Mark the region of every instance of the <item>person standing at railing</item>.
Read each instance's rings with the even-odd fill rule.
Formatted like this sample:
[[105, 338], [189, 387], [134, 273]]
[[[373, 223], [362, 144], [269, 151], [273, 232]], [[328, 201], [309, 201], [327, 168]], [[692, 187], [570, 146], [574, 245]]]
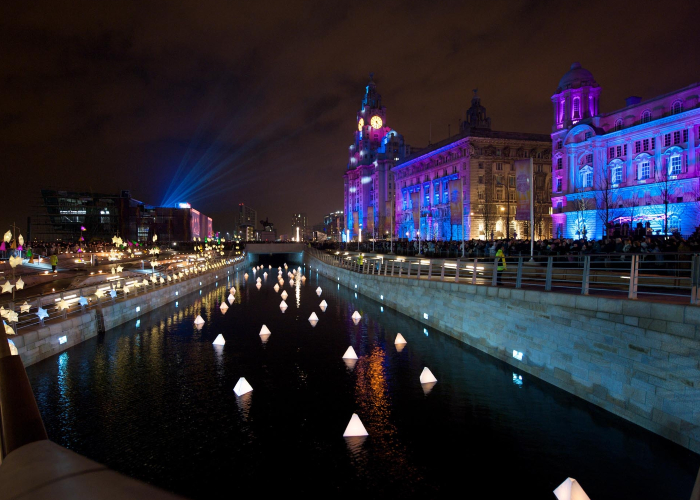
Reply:
[[505, 255], [501, 244], [499, 244], [495, 254], [495, 258], [498, 259], [497, 270], [497, 286], [502, 285], [502, 272], [507, 269]]

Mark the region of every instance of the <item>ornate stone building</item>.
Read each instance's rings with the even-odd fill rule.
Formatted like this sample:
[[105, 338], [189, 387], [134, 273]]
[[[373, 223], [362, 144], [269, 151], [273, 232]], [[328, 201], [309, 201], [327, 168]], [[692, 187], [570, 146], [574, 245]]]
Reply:
[[379, 238], [388, 236], [390, 230], [391, 202], [394, 196], [394, 184], [391, 168], [406, 155], [408, 147], [404, 143], [403, 136], [399, 134], [388, 125], [386, 109], [381, 102], [381, 96], [377, 91], [371, 74], [361, 107], [356, 116], [356, 127], [353, 144], [349, 148], [349, 158], [344, 176], [344, 205], [346, 232], [344, 239], [356, 239], [361, 231], [365, 238], [375, 236]]
[[[419, 226], [421, 238], [440, 240], [462, 240], [463, 229], [466, 239], [489, 239], [510, 236], [526, 237], [529, 233], [529, 221], [516, 221], [515, 189], [516, 185], [514, 160], [532, 158], [534, 175], [535, 217], [535, 237], [551, 237], [551, 224], [549, 195], [551, 188], [551, 143], [548, 135], [495, 131], [491, 130], [491, 121], [474, 90], [474, 96], [457, 135], [418, 151], [396, 164], [392, 171], [396, 178], [396, 238], [416, 238]], [[450, 194], [461, 190], [461, 198]]]
[[574, 63], [560, 81], [552, 100], [554, 114], [552, 132], [553, 168], [552, 199], [554, 236], [600, 238], [612, 230], [619, 230], [621, 234], [640, 228], [643, 233], [663, 234], [678, 231], [686, 235], [693, 232], [699, 223], [700, 173], [697, 166], [700, 117], [700, 83], [644, 101], [637, 97], [627, 98], [625, 107], [608, 113], [600, 113], [599, 106], [601, 88], [589, 71]]

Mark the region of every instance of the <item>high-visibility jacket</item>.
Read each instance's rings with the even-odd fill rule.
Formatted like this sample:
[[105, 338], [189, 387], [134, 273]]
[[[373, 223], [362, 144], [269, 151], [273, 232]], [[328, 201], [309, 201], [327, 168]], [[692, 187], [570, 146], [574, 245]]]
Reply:
[[58, 263], [58, 256], [54, 254], [55, 255], [51, 255], [50, 260], [50, 262], [52, 266], [56, 266]]
[[498, 263], [498, 271], [502, 271], [506, 269], [506, 267], [507, 269], [505, 256], [501, 248], [500, 250], [500, 247], [496, 253], [496, 259], [501, 259]]

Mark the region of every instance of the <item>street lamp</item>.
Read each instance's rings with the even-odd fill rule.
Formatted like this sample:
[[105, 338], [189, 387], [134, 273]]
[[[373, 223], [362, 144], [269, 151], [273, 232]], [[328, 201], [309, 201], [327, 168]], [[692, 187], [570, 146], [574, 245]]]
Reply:
[[359, 225], [358, 243], [358, 253], [360, 250], [360, 246], [362, 239], [362, 224]]

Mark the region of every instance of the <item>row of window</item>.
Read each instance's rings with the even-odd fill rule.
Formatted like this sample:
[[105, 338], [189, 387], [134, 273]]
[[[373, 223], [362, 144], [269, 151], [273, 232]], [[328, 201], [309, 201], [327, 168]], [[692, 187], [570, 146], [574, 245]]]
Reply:
[[[683, 173], [683, 157], [680, 155], [670, 157], [668, 164], [668, 176], [676, 176]], [[593, 170], [588, 164], [580, 170], [579, 174], [580, 178], [580, 184], [582, 188], [593, 188]], [[647, 180], [651, 178], [652, 172], [651, 161], [648, 160], [638, 163], [636, 175], [637, 180]], [[621, 184], [622, 180], [622, 165], [616, 165], [610, 169], [610, 180], [613, 185]], [[562, 188], [562, 178], [556, 178], [556, 192], [561, 192]]]

